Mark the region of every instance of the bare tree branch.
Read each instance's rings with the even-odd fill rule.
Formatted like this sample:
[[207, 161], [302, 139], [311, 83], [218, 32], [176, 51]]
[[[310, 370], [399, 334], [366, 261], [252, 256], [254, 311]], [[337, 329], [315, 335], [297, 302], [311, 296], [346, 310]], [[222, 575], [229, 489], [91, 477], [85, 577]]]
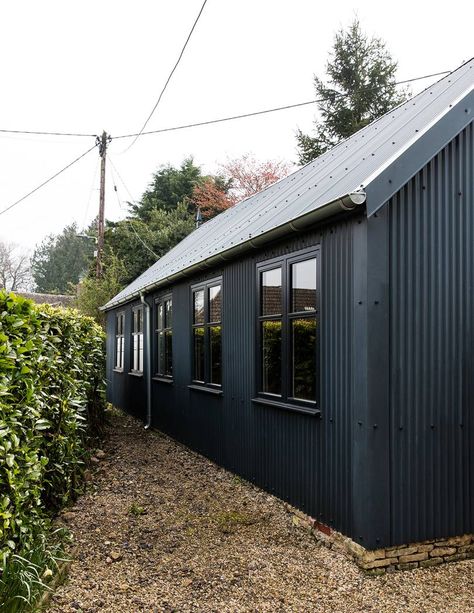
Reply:
[[20, 249], [17, 245], [0, 241], [0, 289], [5, 289], [9, 291], [27, 290], [31, 288], [32, 282], [30, 263], [30, 258], [28, 253]]

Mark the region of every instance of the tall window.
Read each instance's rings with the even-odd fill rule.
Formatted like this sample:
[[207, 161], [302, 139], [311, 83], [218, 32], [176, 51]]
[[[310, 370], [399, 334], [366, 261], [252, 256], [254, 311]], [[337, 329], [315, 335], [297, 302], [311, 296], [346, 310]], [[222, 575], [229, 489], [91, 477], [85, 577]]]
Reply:
[[132, 343], [132, 372], [139, 373], [143, 373], [143, 307], [138, 307], [133, 310]]
[[194, 287], [192, 293], [193, 325], [192, 329], [193, 339], [193, 380], [198, 383], [214, 386], [220, 386], [222, 382], [222, 286], [221, 280], [214, 280], [198, 287]]
[[125, 314], [122, 312], [117, 314], [116, 318], [115, 353], [115, 370], [123, 370], [124, 366], [124, 330]]
[[318, 362], [317, 334], [319, 317], [318, 308], [318, 252], [313, 252], [282, 259], [259, 267], [259, 395], [264, 398], [297, 405], [315, 405], [317, 400]]
[[156, 304], [156, 327], [157, 349], [157, 357], [156, 374], [163, 377], [171, 378], [173, 373], [172, 354], [172, 298], [170, 296], [158, 300]]

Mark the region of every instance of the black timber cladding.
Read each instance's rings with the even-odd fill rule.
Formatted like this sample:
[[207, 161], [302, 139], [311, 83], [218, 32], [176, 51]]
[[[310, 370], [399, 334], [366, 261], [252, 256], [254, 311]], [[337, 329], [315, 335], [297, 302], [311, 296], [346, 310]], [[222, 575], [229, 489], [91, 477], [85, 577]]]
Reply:
[[[153, 425], [232, 471], [299, 507], [320, 520], [348, 534], [352, 532], [351, 410], [354, 385], [352, 380], [353, 278], [352, 235], [360, 220], [348, 219], [325, 227], [245, 258], [173, 286], [173, 344], [174, 380], [172, 385], [155, 379], [152, 383], [152, 407]], [[256, 264], [262, 261], [320, 244], [321, 258], [321, 360], [325, 363], [320, 383], [320, 399], [322, 418], [255, 404], [251, 400], [255, 395], [255, 370]], [[193, 284], [223, 274], [223, 395], [219, 396], [188, 388], [191, 381], [191, 312], [190, 289]], [[110, 401], [140, 416], [144, 417], [146, 385], [144, 379], [128, 375], [130, 355], [129, 340], [131, 310], [134, 301], [108, 313], [109, 342], [108, 391]], [[111, 368], [114, 337], [115, 314], [125, 309], [126, 315], [125, 373], [117, 373]], [[147, 298], [155, 298], [170, 291], [168, 287]]]

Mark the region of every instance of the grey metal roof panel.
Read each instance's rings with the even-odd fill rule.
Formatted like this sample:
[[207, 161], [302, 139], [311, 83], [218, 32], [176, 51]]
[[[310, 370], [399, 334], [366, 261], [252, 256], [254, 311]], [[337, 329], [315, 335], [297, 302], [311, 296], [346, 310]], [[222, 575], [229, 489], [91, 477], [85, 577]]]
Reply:
[[474, 89], [474, 60], [470, 60], [459, 68], [405, 103], [399, 106], [373, 122], [313, 161], [262, 191], [232, 207], [199, 227], [106, 304], [104, 308], [108, 309], [135, 296], [142, 291], [215, 256], [255, 238], [365, 187], [398, 158], [457, 103]]

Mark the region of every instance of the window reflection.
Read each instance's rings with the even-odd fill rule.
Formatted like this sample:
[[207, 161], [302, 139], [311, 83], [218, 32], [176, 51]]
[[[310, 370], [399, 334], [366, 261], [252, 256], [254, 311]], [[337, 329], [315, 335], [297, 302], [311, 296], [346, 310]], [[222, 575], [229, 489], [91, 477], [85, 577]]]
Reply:
[[281, 340], [282, 324], [280, 320], [274, 321], [262, 321], [262, 391], [268, 393], [281, 395]]
[[204, 324], [204, 290], [198, 290], [193, 293], [194, 311], [194, 324]]
[[194, 357], [194, 367], [193, 380], [203, 382], [205, 377], [204, 368], [204, 327], [198, 327], [193, 329]]
[[263, 316], [270, 315], [277, 315], [282, 313], [282, 272], [280, 267], [274, 269], [265, 271], [261, 273], [261, 313]]
[[172, 300], [166, 300], [165, 303], [165, 323], [164, 327], [167, 328], [171, 328], [172, 326]]
[[307, 318], [305, 319], [296, 319], [292, 320], [292, 350], [293, 362], [292, 366], [293, 396], [296, 399], [315, 401], [316, 397], [315, 383], [316, 377], [316, 318]]
[[210, 376], [210, 382], [213, 384], [221, 385], [221, 326], [213, 326], [209, 328], [210, 336]]
[[291, 303], [291, 312], [311, 311], [316, 309], [316, 258], [292, 264], [291, 269], [291, 282], [292, 286]]
[[209, 287], [209, 322], [221, 322], [221, 298], [222, 294], [220, 285]]
[[172, 330], [166, 330], [164, 333], [164, 359], [163, 363], [164, 375], [168, 376], [172, 376]]

